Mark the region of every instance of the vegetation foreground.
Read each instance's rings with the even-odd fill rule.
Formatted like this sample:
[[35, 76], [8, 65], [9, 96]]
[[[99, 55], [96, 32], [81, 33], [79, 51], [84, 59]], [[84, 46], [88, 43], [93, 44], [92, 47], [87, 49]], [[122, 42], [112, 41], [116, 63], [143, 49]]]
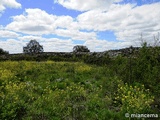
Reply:
[[[158, 114], [160, 109], [159, 110], [160, 83], [158, 82], [160, 78], [158, 72], [159, 74], [160, 67], [159, 62], [154, 58], [153, 54], [147, 54], [150, 52], [146, 52], [146, 48], [143, 48], [140, 54], [138, 54], [142, 56], [138, 58], [129, 59], [124, 57], [119, 56], [111, 61], [109, 65], [105, 65], [101, 66], [97, 65], [86, 64], [82, 62], [63, 62], [45, 61], [41, 62], [31, 61], [6, 61], [0, 62], [0, 118], [3, 120], [118, 120], [131, 119], [125, 117], [125, 113], [154, 114]], [[129, 63], [130, 63], [128, 68], [128, 60], [130, 60]]]

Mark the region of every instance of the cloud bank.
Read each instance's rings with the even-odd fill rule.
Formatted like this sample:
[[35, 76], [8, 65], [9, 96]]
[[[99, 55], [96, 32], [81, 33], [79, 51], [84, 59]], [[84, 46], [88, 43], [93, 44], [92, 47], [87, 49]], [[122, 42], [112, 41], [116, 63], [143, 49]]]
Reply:
[[[106, 0], [94, 0], [85, 2], [84, 0], [77, 0], [77, 2], [74, 0], [57, 0], [55, 2], [69, 9], [84, 11], [76, 17], [69, 16], [65, 15], [59, 16], [52, 14], [50, 14], [45, 11], [38, 8], [31, 8], [25, 9], [24, 13], [16, 16], [12, 16], [12, 22], [5, 26], [0, 28], [0, 38], [7, 38], [7, 41], [0, 41], [0, 47], [4, 47], [10, 50], [21, 48], [31, 39], [37, 39], [44, 47], [44, 51], [71, 51], [77, 40], [82, 42], [81, 44], [85, 45], [92, 51], [104, 51], [109, 49], [113, 49], [125, 47], [128, 47], [132, 45], [139, 45], [141, 34], [144, 34], [144, 39], [148, 42], [153, 42], [153, 36], [160, 32], [160, 23], [159, 25], [160, 17], [160, 2], [138, 6], [135, 4], [115, 4], [115, 2], [119, 2], [122, 0], [109, 0], [107, 3]], [[112, 41], [108, 38], [98, 39], [98, 33], [111, 31], [115, 36], [116, 40]], [[14, 50], [13, 53], [17, 52], [19, 50]], [[19, 52], [23, 52], [20, 49]], [[11, 43], [16, 42], [13, 44]]]

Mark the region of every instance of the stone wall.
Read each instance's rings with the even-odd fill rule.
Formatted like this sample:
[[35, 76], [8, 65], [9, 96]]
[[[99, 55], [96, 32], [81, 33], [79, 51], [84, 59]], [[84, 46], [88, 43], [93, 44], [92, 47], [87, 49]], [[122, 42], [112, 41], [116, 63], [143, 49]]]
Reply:
[[81, 57], [85, 55], [91, 56], [95, 56], [99, 58], [107, 55], [112, 58], [113, 57], [115, 57], [119, 55], [125, 56], [129, 56], [130, 54], [134, 54], [133, 55], [137, 53], [139, 49], [138, 47], [129, 47], [131, 48], [127, 48], [116, 50], [112, 50], [101, 52], [76, 52], [78, 53], [72, 52], [46, 52], [35, 54], [27, 54], [21, 53], [17, 54], [1, 55], [0, 58], [1, 60], [5, 60], [9, 59], [9, 60], [13, 58], [18, 59], [18, 58], [23, 60], [23, 58], [28, 57], [29, 60], [29, 57], [39, 58], [43, 57], [41, 58], [56, 57], [62, 57], [68, 59], [66, 58], [70, 58], [74, 56], [77, 57]]

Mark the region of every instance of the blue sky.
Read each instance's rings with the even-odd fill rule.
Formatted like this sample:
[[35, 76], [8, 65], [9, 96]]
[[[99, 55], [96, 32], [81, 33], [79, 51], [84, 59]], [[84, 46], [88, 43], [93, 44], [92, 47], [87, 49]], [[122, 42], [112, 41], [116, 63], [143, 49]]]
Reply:
[[103, 51], [113, 49], [118, 49], [127, 47], [131, 46], [140, 46], [142, 40], [140, 39], [142, 34], [144, 40], [150, 44], [154, 44], [154, 35], [157, 39], [160, 31], [160, 0], [40, 0], [0, 0], [0, 48], [2, 48], [10, 53], [22, 53], [24, 47], [30, 40], [35, 39], [43, 46], [45, 52], [70, 52], [75, 45], [84, 45], [88, 47], [91, 51]]

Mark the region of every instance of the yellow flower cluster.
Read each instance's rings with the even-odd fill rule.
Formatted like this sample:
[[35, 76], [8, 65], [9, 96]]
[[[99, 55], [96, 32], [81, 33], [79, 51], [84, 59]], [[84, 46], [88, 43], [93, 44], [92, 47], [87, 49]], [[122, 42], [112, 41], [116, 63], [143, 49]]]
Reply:
[[76, 69], [74, 69], [78, 72], [83, 72], [86, 71], [84, 72], [89, 71], [91, 70], [91, 67], [87, 65], [79, 65], [81, 66], [76, 66]]
[[123, 84], [125, 85], [118, 85], [118, 92], [116, 98], [115, 96], [116, 101], [121, 101], [122, 104], [121, 109], [122, 110], [129, 112], [139, 112], [149, 108], [151, 103], [153, 102], [154, 98], [155, 97], [151, 96], [148, 90], [145, 90], [144, 85], [138, 86], [130, 86], [127, 84]]
[[3, 69], [0, 69], [0, 80], [6, 80], [13, 77], [15, 75], [9, 70], [5, 69], [1, 70]]

